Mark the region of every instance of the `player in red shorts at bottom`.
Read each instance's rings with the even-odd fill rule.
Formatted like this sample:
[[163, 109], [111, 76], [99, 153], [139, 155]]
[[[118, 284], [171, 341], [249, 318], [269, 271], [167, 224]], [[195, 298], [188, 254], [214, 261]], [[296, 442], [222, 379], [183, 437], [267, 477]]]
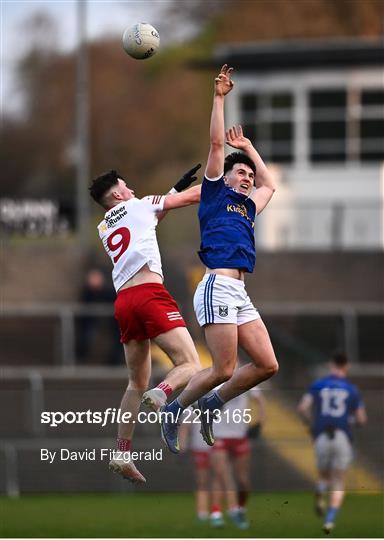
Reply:
[[[215, 424], [215, 442], [211, 450], [211, 462], [214, 476], [210, 522], [213, 527], [220, 527], [224, 525], [224, 518], [222, 510], [223, 493], [227, 500], [227, 515], [236, 527], [247, 530], [249, 524], [246, 513], [246, 505], [251, 488], [250, 471], [251, 450], [250, 439], [250, 431], [254, 434], [258, 433], [265, 419], [265, 403], [262, 393], [259, 388], [255, 387], [242, 394], [225, 404], [221, 411], [220, 421]], [[253, 408], [257, 405], [257, 416], [252, 419], [252, 426], [250, 430], [251, 414], [251, 403]]]
[[[159, 249], [156, 236], [156, 226], [168, 210], [187, 206], [200, 202], [200, 185], [184, 190], [196, 179], [195, 174], [200, 164], [186, 173], [167, 195], [148, 196], [141, 199], [136, 198], [133, 190], [129, 189], [121, 175], [113, 170], [96, 178], [89, 189], [92, 198], [106, 210], [104, 218], [98, 226], [98, 231], [104, 247], [113, 264], [112, 278], [117, 294], [115, 302], [115, 316], [119, 324], [128, 371], [128, 385], [122, 399], [120, 407], [122, 413], [131, 412], [130, 423], [120, 422], [118, 429], [117, 448], [120, 452], [110, 461], [110, 469], [132, 482], [141, 483], [147, 481], [131, 460], [117, 456], [130, 452], [134, 428], [142, 401], [153, 410], [157, 410], [166, 403], [167, 397], [174, 391], [186, 385], [190, 378], [201, 369], [199, 359], [195, 347], [176, 302], [163, 285], [163, 276]], [[151, 364], [150, 343], [152, 339], [170, 358], [174, 367], [157, 387], [146, 392], [151, 374]]]
[[190, 449], [195, 480], [195, 500], [197, 521], [201, 523], [210, 522], [211, 526], [215, 528], [225, 527], [225, 519], [223, 509], [224, 500], [226, 506], [227, 516], [238, 529], [247, 529], [249, 525], [246, 506], [251, 487], [250, 473], [251, 451], [250, 439], [258, 437], [265, 419], [265, 400], [259, 388], [253, 388], [225, 404], [215, 422], [215, 442], [213, 447], [207, 446], [201, 436], [200, 410], [189, 407], [183, 414], [179, 431], [180, 446], [182, 450]]

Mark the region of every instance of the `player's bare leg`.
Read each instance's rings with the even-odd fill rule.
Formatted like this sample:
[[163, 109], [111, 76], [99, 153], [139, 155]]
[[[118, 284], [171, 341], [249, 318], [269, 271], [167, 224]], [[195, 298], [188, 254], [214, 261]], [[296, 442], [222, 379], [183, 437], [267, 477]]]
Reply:
[[224, 522], [222, 510], [222, 502], [225, 495], [230, 516], [232, 517], [231, 513], [235, 508], [237, 504], [236, 497], [236, 485], [232, 473], [230, 461], [226, 450], [222, 449], [212, 451], [211, 456], [211, 460], [214, 477], [214, 485], [212, 493], [212, 500], [211, 515], [210, 519], [212, 527], [220, 527], [224, 525]]
[[337, 514], [340, 509], [344, 499], [345, 493], [345, 470], [334, 470], [331, 472], [330, 481], [329, 504], [327, 511], [324, 522], [323, 527], [324, 532], [328, 534], [332, 531], [335, 525], [335, 521]]
[[278, 369], [278, 365], [272, 345], [266, 328], [261, 318], [253, 321], [246, 323], [238, 327], [238, 338], [240, 347], [245, 351], [250, 358], [252, 362], [245, 365], [236, 370], [233, 375], [220, 389], [219, 393], [224, 402], [228, 401], [250, 389], [263, 381], [268, 379], [276, 373]]
[[[229, 379], [233, 375], [237, 360], [237, 326], [233, 324], [210, 324], [205, 327], [205, 333], [207, 345], [212, 356], [213, 365], [209, 380], [210, 386], [204, 390], [203, 396], [198, 399], [198, 405], [201, 412], [200, 423], [201, 421], [201, 433], [206, 443], [209, 445], [214, 445], [213, 422], [215, 415], [214, 410], [219, 408], [223, 403], [222, 399], [217, 404], [217, 393], [211, 396], [204, 395], [219, 384]], [[199, 392], [203, 389], [202, 385], [199, 385]], [[214, 405], [211, 403], [212, 398]]]
[[[228, 381], [217, 391], [213, 392], [212, 396], [204, 397], [199, 400], [199, 406], [202, 411], [201, 425], [203, 438], [209, 444], [213, 444], [214, 440], [212, 427], [213, 423], [210, 417], [205, 418], [204, 412], [208, 409], [210, 411], [218, 409], [226, 402], [241, 394], [263, 381], [271, 377], [278, 370], [278, 365], [268, 333], [264, 324], [260, 318], [240, 326], [230, 325], [213, 324], [206, 327], [206, 338], [213, 360], [214, 366], [219, 365], [222, 370], [223, 380]], [[234, 371], [237, 358], [237, 346], [238, 342], [253, 362]], [[233, 340], [234, 334], [226, 336], [229, 326], [235, 326], [237, 338]], [[230, 368], [226, 372], [222, 368], [224, 354]], [[231, 343], [232, 349], [222, 347]]]
[[[151, 370], [150, 344], [149, 340], [137, 341], [132, 340], [124, 344], [124, 349], [128, 372], [128, 385], [122, 399], [120, 407], [122, 413], [131, 412], [131, 421], [126, 423], [121, 422], [118, 427], [118, 440], [117, 442], [118, 450], [126, 452], [130, 451], [130, 447], [143, 393], [148, 386]], [[120, 457], [116, 457], [110, 461], [110, 469], [132, 482], [142, 483], [146, 481], [144, 477], [137, 469], [133, 462], [125, 460]]]
[[323, 471], [319, 471], [319, 479], [316, 487], [315, 496], [315, 503], [314, 508], [317, 515], [321, 517], [324, 515], [327, 508], [328, 496], [330, 480], [330, 471], [326, 470], [321, 470]]
[[[212, 428], [213, 419], [210, 410], [205, 409], [199, 398], [208, 392], [217, 385], [231, 377], [237, 360], [237, 326], [233, 324], [224, 324], [222, 325], [208, 325], [206, 331], [212, 327], [218, 326], [215, 339], [217, 354], [213, 358], [213, 366], [201, 371], [192, 377], [188, 384], [176, 400], [166, 406], [166, 411], [173, 415], [173, 420], [168, 420], [161, 423], [162, 433], [163, 438], [166, 442], [169, 449], [174, 453], [178, 453], [179, 447], [177, 433], [177, 420], [181, 410], [198, 400], [199, 406], [202, 412], [200, 419], [201, 423], [201, 430], [204, 440], [211, 446], [214, 442]], [[208, 346], [211, 351], [210, 339], [207, 339]], [[206, 415], [203, 411], [207, 411]]]
[[156, 343], [169, 357], [175, 367], [171, 369], [159, 387], [151, 389], [144, 393], [143, 398], [143, 403], [151, 409], [156, 411], [166, 403], [167, 397], [170, 393], [183, 387], [187, 384], [191, 377], [201, 370], [201, 365], [192, 339], [188, 331], [185, 327], [177, 327], [154, 338]]
[[209, 516], [209, 510], [210, 496], [209, 492], [210, 488], [210, 479], [209, 468], [201, 468], [195, 467], [195, 471], [194, 471], [196, 487], [195, 495], [196, 511], [197, 519], [202, 522], [206, 521]]
[[[212, 368], [204, 370], [193, 377], [185, 389], [175, 401], [167, 408], [175, 414], [198, 399], [198, 404], [201, 411], [201, 431], [204, 439], [209, 446], [214, 444], [212, 411], [220, 408], [226, 402], [239, 395], [275, 374], [279, 368], [268, 333], [262, 320], [258, 319], [242, 325], [238, 327], [234, 324], [210, 324], [205, 326], [206, 341], [213, 360]], [[252, 362], [234, 371], [237, 359], [237, 349], [238, 343], [250, 357]], [[213, 388], [227, 380], [219, 390], [206, 397], [202, 397]], [[172, 443], [167, 445], [175, 452], [179, 451]], [[176, 440], [173, 433], [172, 438]]]
[[192, 378], [180, 397], [180, 402], [183, 406], [187, 406], [194, 402], [200, 397], [231, 377], [234, 371], [237, 360], [237, 326], [233, 324], [210, 324], [205, 326], [205, 334], [207, 345], [212, 357], [212, 367], [203, 370]]
[[236, 457], [233, 462], [233, 466], [238, 490], [237, 494], [238, 496], [238, 509], [234, 517], [234, 521], [237, 526], [242, 529], [245, 529], [249, 527], [249, 523], [246, 514], [246, 505], [249, 494], [251, 490], [250, 475], [250, 453], [248, 452]]
[[131, 413], [133, 421], [128, 423], [120, 423], [118, 429], [118, 437], [124, 439], [132, 439], [135, 423], [140, 407], [141, 399], [144, 392], [147, 389], [150, 378], [151, 370], [150, 340], [137, 341], [131, 340], [124, 344], [124, 349], [128, 372], [128, 384], [120, 406], [122, 413], [127, 412]]

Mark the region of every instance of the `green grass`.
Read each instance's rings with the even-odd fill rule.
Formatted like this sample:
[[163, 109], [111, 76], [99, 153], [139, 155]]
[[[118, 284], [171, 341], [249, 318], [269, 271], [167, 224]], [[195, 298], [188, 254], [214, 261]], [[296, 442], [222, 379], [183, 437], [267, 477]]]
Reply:
[[[249, 516], [252, 526], [246, 531], [241, 531], [228, 523], [224, 528], [216, 530], [207, 525], [201, 525], [195, 522], [193, 495], [185, 493], [170, 494], [158, 493], [144, 494], [111, 495], [107, 494], [91, 495], [46, 495], [24, 496], [19, 499], [0, 498], [0, 533], [2, 537], [107, 537], [111, 538], [126, 537], [210, 537], [215, 538], [232, 537], [273, 537], [277, 538], [302, 537], [324, 537], [321, 528], [321, 521], [313, 514], [312, 503], [312, 495], [308, 493], [292, 493], [254, 494], [249, 500]], [[383, 497], [379, 495], [365, 495], [349, 494], [346, 499], [335, 529], [331, 536], [361, 538], [384, 536], [383, 511]]]

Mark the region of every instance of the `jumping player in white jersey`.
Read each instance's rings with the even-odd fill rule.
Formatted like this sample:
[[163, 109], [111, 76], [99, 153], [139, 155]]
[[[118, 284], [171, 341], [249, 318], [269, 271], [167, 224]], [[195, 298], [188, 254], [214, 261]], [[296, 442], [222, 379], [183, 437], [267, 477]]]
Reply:
[[[201, 186], [194, 186], [180, 193], [196, 179], [195, 175], [199, 165], [187, 172], [168, 195], [153, 195], [138, 199], [119, 174], [113, 170], [96, 178], [90, 188], [90, 194], [106, 211], [104, 218], [98, 226], [98, 231], [104, 247], [113, 264], [112, 278], [117, 294], [115, 305], [115, 316], [118, 321], [128, 369], [128, 385], [121, 402], [121, 412], [131, 412], [131, 422], [120, 423], [118, 429], [117, 450], [129, 453], [135, 424], [142, 400], [156, 411], [172, 392], [186, 385], [189, 379], [201, 369], [199, 359], [191, 337], [175, 301], [164, 287], [160, 255], [156, 235], [156, 225], [168, 210], [184, 207], [199, 202]], [[153, 340], [170, 358], [175, 366], [158, 386], [145, 394], [151, 374], [150, 340]], [[110, 469], [133, 482], [145, 482], [145, 479], [132, 462], [116, 457], [110, 463]]]
[[[240, 126], [230, 128], [226, 133], [224, 126], [224, 99], [234, 86], [231, 77], [232, 68], [224, 65], [215, 80], [214, 98], [210, 126], [210, 150], [202, 187], [199, 214], [201, 237], [200, 259], [206, 267], [206, 274], [197, 288], [194, 299], [194, 307], [199, 324], [204, 328], [206, 341], [213, 360], [213, 365], [195, 375], [177, 399], [164, 407], [164, 411], [173, 414], [164, 416], [161, 424], [162, 434], [171, 452], [178, 453], [177, 421], [183, 409], [197, 400], [202, 413], [201, 420], [202, 434], [207, 444], [213, 445], [213, 411], [221, 408], [223, 404], [274, 375], [279, 368], [266, 327], [246, 292], [244, 281], [245, 272], [253, 272], [256, 257], [254, 238], [254, 229], [257, 216], [268, 204], [275, 190], [273, 179], [262, 159], [250, 141], [244, 136]], [[251, 361], [235, 371], [239, 344]], [[224, 157], [225, 142], [239, 151]], [[205, 397], [208, 392], [226, 380], [220, 389]]]

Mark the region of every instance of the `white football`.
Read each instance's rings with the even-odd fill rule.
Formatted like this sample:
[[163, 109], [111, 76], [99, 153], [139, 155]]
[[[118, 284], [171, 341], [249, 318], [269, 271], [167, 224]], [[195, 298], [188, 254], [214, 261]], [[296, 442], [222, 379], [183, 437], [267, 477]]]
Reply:
[[133, 58], [138, 59], [144, 59], [149, 58], [155, 54], [159, 47], [160, 41], [160, 36], [156, 29], [148, 23], [136, 23], [125, 30], [122, 38], [124, 50]]

